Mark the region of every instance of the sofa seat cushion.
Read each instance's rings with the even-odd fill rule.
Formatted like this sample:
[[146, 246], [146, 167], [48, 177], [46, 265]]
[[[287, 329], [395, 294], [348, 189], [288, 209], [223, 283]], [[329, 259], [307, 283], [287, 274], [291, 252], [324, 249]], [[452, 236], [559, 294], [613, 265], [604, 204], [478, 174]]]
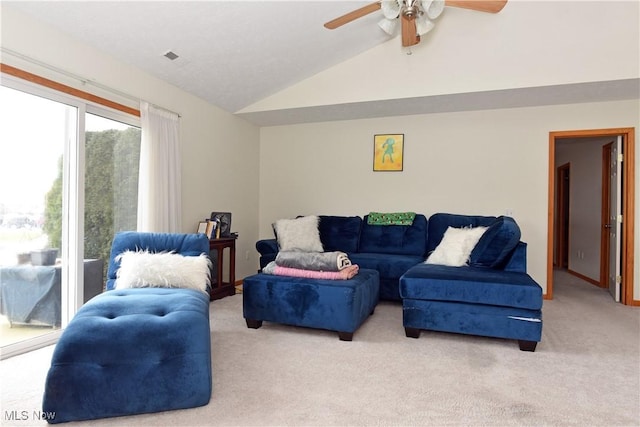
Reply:
[[399, 225], [376, 225], [368, 224], [368, 214], [363, 219], [358, 252], [404, 255], [411, 255], [420, 256], [424, 259], [426, 252], [427, 220], [424, 215], [417, 214], [414, 219], [413, 224], [409, 226]]
[[401, 255], [374, 253], [348, 253], [349, 258], [353, 264], [357, 264], [361, 268], [377, 270], [383, 279], [398, 279], [409, 269], [419, 263], [424, 262], [424, 258], [420, 256]]
[[212, 389], [212, 375], [209, 320], [209, 297], [202, 292], [189, 289], [139, 288], [108, 291], [93, 298], [80, 309], [64, 331], [55, 348], [47, 378], [43, 400], [43, 411], [56, 413], [56, 418], [48, 422], [61, 422], [119, 416], [187, 408], [205, 405], [209, 402]]
[[519, 308], [533, 310], [540, 310], [542, 306], [542, 289], [530, 276], [525, 273], [501, 271], [492, 269], [468, 267], [453, 267], [438, 265], [419, 264], [408, 270], [400, 279], [400, 294], [403, 299], [429, 300], [459, 302]]

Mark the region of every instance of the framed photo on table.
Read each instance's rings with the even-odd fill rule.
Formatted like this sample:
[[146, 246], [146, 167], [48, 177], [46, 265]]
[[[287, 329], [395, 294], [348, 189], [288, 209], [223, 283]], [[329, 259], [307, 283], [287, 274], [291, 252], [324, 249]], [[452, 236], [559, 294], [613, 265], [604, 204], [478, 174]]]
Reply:
[[209, 239], [216, 238], [216, 234], [218, 226], [218, 222], [217, 221], [207, 220], [206, 222], [207, 224], [205, 233]]
[[374, 136], [374, 146], [373, 167], [373, 171], [403, 171], [404, 134], [379, 134]]
[[207, 229], [208, 221], [200, 221], [197, 228], [197, 233], [199, 233], [206, 234]]
[[230, 235], [232, 214], [229, 212], [212, 212], [211, 214], [210, 221], [216, 221], [218, 225], [219, 231], [219, 237], [229, 237]]

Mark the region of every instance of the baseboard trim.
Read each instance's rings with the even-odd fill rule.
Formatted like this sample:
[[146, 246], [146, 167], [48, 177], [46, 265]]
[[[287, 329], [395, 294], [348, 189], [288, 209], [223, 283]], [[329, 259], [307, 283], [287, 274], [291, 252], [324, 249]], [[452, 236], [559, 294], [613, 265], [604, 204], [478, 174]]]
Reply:
[[577, 277], [590, 283], [594, 285], [602, 288], [602, 287], [599, 281], [586, 276], [574, 271], [570, 269], [567, 269], [567, 272], [572, 275]]

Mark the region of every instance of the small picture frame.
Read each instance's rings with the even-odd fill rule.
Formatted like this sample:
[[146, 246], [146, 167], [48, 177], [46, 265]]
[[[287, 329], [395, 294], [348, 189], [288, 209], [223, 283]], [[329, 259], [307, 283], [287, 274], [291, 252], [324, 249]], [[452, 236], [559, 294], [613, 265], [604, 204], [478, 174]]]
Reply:
[[232, 214], [229, 212], [212, 212], [210, 217], [210, 221], [217, 221], [218, 230], [216, 235], [218, 238], [223, 237], [229, 237], [231, 232], [231, 224]]
[[208, 223], [208, 221], [204, 220], [206, 221], [200, 221], [197, 228], [197, 233], [199, 233], [206, 234]]
[[403, 171], [404, 140], [404, 134], [375, 134], [374, 138], [373, 171]]
[[217, 221], [207, 220], [206, 223], [206, 229], [205, 233], [209, 239], [217, 238], [216, 237], [216, 233], [218, 229], [218, 223]]

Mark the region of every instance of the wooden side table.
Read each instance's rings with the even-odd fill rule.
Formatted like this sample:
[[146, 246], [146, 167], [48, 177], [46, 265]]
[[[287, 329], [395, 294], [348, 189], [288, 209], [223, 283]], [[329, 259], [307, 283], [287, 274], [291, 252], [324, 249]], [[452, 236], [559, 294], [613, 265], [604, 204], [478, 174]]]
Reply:
[[[216, 269], [217, 273], [216, 284], [212, 283], [210, 297], [210, 300], [219, 299], [228, 296], [235, 295], [235, 260], [236, 250], [235, 243], [238, 236], [232, 236], [230, 237], [225, 237], [209, 240], [210, 251], [216, 251], [217, 261]], [[225, 248], [229, 248], [229, 279], [227, 282], [223, 281], [224, 251]], [[212, 276], [212, 282], [214, 278]]]

